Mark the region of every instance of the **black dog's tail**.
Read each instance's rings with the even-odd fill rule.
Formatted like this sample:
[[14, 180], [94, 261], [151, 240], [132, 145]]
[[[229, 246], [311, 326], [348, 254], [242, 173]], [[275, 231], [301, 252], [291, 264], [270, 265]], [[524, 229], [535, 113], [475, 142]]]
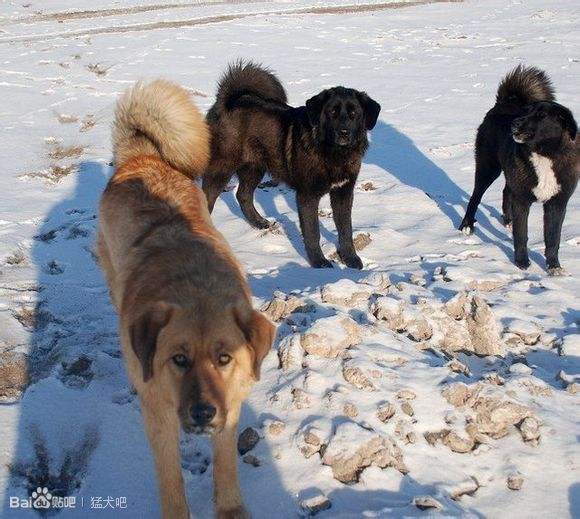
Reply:
[[526, 67], [520, 64], [513, 70], [506, 75], [499, 85], [496, 97], [496, 107], [500, 107], [507, 112], [520, 110], [526, 105], [530, 103], [542, 101], [555, 101], [555, 95], [553, 86], [550, 79], [545, 72], [535, 67]]
[[241, 59], [229, 65], [228, 69], [219, 81], [215, 107], [228, 110], [239, 97], [249, 94], [254, 94], [266, 100], [271, 100], [286, 104], [287, 102], [287, 96], [284, 88], [276, 76], [268, 69], [260, 65], [250, 61], [246, 62]]

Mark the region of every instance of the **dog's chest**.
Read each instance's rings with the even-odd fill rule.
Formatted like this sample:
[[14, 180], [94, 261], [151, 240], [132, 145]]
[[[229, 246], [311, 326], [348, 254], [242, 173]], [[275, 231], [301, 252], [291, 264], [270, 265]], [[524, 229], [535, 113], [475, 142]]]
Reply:
[[327, 175], [328, 189], [334, 191], [357, 179], [360, 168], [360, 161], [355, 158], [349, 158], [349, 160], [341, 161], [339, 164], [327, 165]]
[[530, 159], [536, 174], [538, 182], [532, 191], [537, 200], [541, 202], [545, 202], [549, 200], [559, 193], [561, 187], [554, 172], [552, 160], [547, 157], [534, 153], [532, 153]]
[[349, 179], [340, 179], [342, 180], [338, 180], [331, 183], [330, 187], [331, 191], [333, 189], [337, 189], [345, 185], [349, 182]]

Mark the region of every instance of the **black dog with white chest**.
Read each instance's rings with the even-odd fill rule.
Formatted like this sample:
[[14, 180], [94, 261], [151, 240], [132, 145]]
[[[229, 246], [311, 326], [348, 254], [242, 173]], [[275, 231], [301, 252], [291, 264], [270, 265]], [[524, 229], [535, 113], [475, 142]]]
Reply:
[[486, 115], [477, 133], [475, 152], [476, 163], [475, 186], [463, 220], [459, 228], [468, 234], [472, 232], [477, 208], [485, 191], [498, 177], [503, 169], [506, 181], [503, 193], [503, 217], [505, 226], [512, 225], [515, 253], [515, 264], [522, 269], [527, 269], [530, 264], [527, 250], [529, 209], [533, 202], [538, 201], [544, 204], [544, 235], [547, 270], [550, 275], [562, 275], [566, 272], [561, 268], [558, 256], [561, 232], [568, 202], [576, 187], [580, 174], [580, 144], [577, 139], [577, 124], [570, 110], [556, 102], [551, 82], [544, 72], [534, 67], [525, 67], [520, 65], [506, 76], [499, 86], [495, 105]]
[[277, 77], [268, 70], [252, 62], [237, 62], [232, 64], [219, 82], [216, 101], [206, 117], [212, 135], [211, 162], [204, 176], [203, 187], [211, 213], [217, 198], [235, 171], [240, 179], [236, 196], [245, 217], [252, 226], [265, 229], [271, 224], [258, 213], [254, 205], [254, 192], [266, 172], [295, 189], [300, 223], [309, 262], [314, 267], [333, 267], [321, 251], [318, 212], [320, 198], [329, 192], [334, 221], [338, 232], [338, 252], [342, 261], [349, 267], [361, 269], [363, 265], [355, 250], [352, 237], [352, 216], [353, 192], [364, 154], [368, 146], [367, 131], [375, 126], [380, 110], [380, 105], [363, 92], [348, 88], [336, 87], [325, 90], [308, 100], [304, 106], [292, 107], [287, 104], [286, 92]]

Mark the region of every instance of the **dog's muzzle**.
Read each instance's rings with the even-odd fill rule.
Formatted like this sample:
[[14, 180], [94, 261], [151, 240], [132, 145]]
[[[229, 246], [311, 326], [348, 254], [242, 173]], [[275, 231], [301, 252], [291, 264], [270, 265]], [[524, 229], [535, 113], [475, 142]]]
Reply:
[[191, 409], [191, 416], [193, 424], [197, 426], [204, 427], [210, 424], [215, 416], [217, 411], [215, 407], [207, 403], [201, 402], [193, 405]]
[[335, 139], [335, 143], [340, 146], [346, 146], [350, 144], [351, 144], [351, 131], [347, 129], [341, 129], [336, 132]]
[[524, 121], [520, 119], [517, 119], [512, 122], [511, 129], [512, 137], [515, 142], [520, 144], [524, 143], [534, 136], [529, 131], [525, 131], [524, 127]]
[[200, 434], [213, 434], [215, 427], [212, 422], [217, 413], [216, 408], [210, 404], [203, 402], [199, 402], [194, 404], [193, 404], [190, 410], [190, 419], [182, 423], [183, 430], [187, 433]]

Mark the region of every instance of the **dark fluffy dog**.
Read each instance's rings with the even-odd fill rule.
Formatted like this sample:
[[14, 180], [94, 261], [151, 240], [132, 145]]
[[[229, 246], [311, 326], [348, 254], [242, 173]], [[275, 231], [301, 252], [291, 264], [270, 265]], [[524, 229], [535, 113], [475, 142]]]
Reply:
[[333, 267], [321, 251], [318, 215], [319, 199], [329, 192], [339, 241], [338, 254], [348, 267], [362, 269], [362, 262], [356, 253], [353, 242], [351, 217], [354, 186], [359, 173], [363, 156], [368, 146], [367, 131], [375, 126], [381, 106], [363, 92], [348, 88], [336, 87], [325, 90], [308, 100], [304, 106], [294, 108], [288, 105], [285, 90], [275, 75], [257, 64], [238, 62], [231, 65], [219, 83], [216, 101], [206, 117], [212, 135], [211, 162], [204, 176], [203, 187], [211, 213], [217, 198], [235, 171], [240, 179], [237, 197], [244, 215], [251, 225], [258, 228], [266, 228], [271, 224], [259, 214], [254, 206], [253, 194], [266, 171], [275, 179], [284, 182], [296, 191], [299, 219], [308, 258], [313, 267]]
[[499, 86], [495, 105], [486, 115], [477, 133], [475, 152], [476, 163], [475, 186], [463, 220], [459, 228], [468, 234], [472, 232], [477, 208], [484, 193], [503, 170], [505, 175], [506, 183], [503, 193], [503, 219], [506, 226], [512, 224], [515, 253], [515, 264], [523, 270], [530, 266], [527, 249], [527, 222], [531, 202], [538, 201], [544, 203], [544, 234], [547, 268], [550, 275], [561, 275], [565, 273], [561, 267], [558, 258], [561, 230], [568, 201], [575, 189], [580, 175], [580, 146], [576, 139], [577, 125], [570, 110], [556, 102], [551, 82], [545, 73], [537, 68], [520, 65], [506, 76]]

